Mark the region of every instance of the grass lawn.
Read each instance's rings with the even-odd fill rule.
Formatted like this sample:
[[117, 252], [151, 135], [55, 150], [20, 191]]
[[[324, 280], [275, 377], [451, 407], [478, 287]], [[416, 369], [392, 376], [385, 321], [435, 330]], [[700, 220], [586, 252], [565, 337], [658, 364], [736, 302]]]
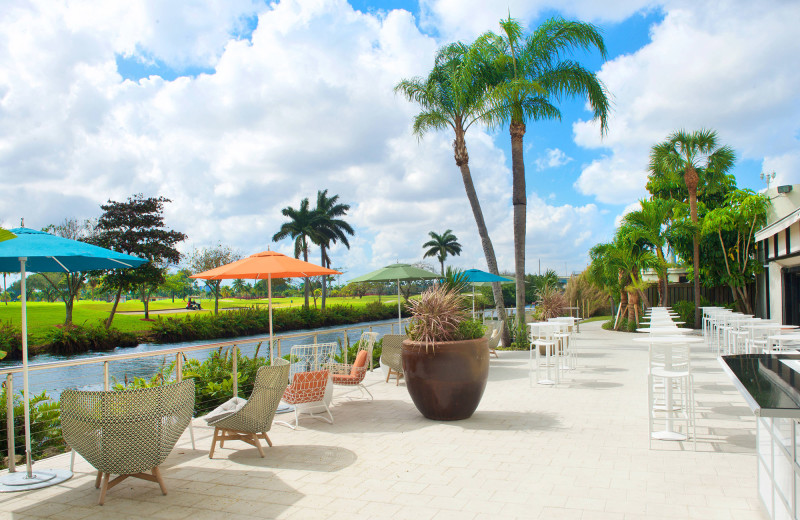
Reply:
[[605, 322], [610, 320], [614, 317], [610, 316], [593, 316], [595, 317], [588, 318], [581, 321], [581, 323], [586, 323], [590, 322], [601, 321]]
[[[46, 302], [27, 302], [27, 318], [30, 342], [35, 345], [52, 326], [63, 324], [65, 317], [65, 304], [61, 302], [50, 303]], [[73, 313], [73, 323], [91, 325], [108, 318], [112, 304], [104, 301], [81, 300], [75, 302]], [[213, 312], [214, 303], [213, 299], [204, 299], [200, 300], [203, 311], [185, 311], [186, 302], [180, 299], [164, 299], [150, 302], [150, 310], [183, 309], [181, 313], [160, 314], [168, 316], [181, 316], [188, 313]], [[145, 331], [150, 329], [150, 322], [144, 321], [143, 314], [127, 314], [118, 312], [114, 317], [113, 326], [121, 331]], [[7, 304], [0, 304], [0, 322], [19, 326], [21, 322], [20, 302], [11, 302]], [[326, 305], [347, 305], [362, 306], [378, 300], [378, 296], [366, 296], [362, 298], [339, 297], [327, 299]], [[221, 298], [219, 302], [220, 309], [235, 307], [261, 306], [266, 307], [268, 303], [267, 299], [251, 300], [244, 300], [233, 298], [225, 299]], [[303, 297], [273, 298], [273, 308], [299, 307], [303, 305]], [[117, 311], [128, 311], [143, 312], [143, 303], [138, 300], [131, 300], [119, 304]], [[396, 303], [396, 297], [384, 296], [380, 299], [384, 303]], [[313, 298], [309, 302], [313, 307]], [[158, 314], [151, 314], [152, 319]], [[320, 305], [319, 298], [316, 305]]]

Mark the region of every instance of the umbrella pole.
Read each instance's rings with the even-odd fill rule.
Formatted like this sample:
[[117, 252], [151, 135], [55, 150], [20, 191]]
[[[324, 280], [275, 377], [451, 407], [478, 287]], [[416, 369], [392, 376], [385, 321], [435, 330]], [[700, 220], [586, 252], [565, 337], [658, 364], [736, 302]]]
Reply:
[[476, 285], [472, 284], [472, 289], [473, 289], [472, 293], [473, 298], [472, 299], [472, 318], [474, 321], [475, 317], [475, 286]]
[[[28, 362], [27, 328], [26, 311], [26, 258], [21, 256], [20, 260], [21, 282], [21, 321], [23, 368], [23, 393], [24, 415], [26, 454], [26, 470], [28, 479], [32, 479], [31, 441], [30, 424], [29, 399]], [[11, 399], [13, 396], [6, 395], [6, 399]]]
[[401, 322], [402, 324], [401, 309], [401, 300], [400, 281], [398, 278], [397, 282], [398, 300], [398, 334], [402, 334], [402, 327]]
[[272, 364], [274, 360], [273, 345], [273, 328], [272, 305], [271, 278], [271, 274], [268, 274], [268, 294], [269, 316], [269, 322], [270, 344], [270, 364]]

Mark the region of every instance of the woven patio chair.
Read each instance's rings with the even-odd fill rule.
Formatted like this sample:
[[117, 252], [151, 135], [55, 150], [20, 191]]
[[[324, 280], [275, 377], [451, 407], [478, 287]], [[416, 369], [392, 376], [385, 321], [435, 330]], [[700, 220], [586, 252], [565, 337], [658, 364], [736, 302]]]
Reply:
[[290, 366], [289, 362], [283, 359], [276, 359], [271, 366], [263, 366], [258, 369], [255, 379], [253, 390], [248, 400], [242, 403], [240, 398], [233, 410], [224, 410], [217, 409], [206, 418], [208, 424], [215, 427], [209, 458], [213, 457], [217, 441], [223, 449], [225, 441], [240, 440], [256, 447], [261, 458], [266, 457], [259, 440], [263, 438], [271, 448], [272, 443], [267, 434], [271, 428], [274, 416], [282, 396], [288, 385], [288, 377]]
[[[194, 380], [188, 379], [181, 382], [145, 389], [114, 391], [89, 391], [67, 390], [62, 393], [60, 399], [62, 432], [66, 443], [98, 470], [95, 486], [101, 489], [98, 505], [103, 505], [107, 491], [130, 476], [158, 483], [163, 494], [167, 495], [167, 490], [158, 468], [168, 456], [191, 420], [195, 401]], [[109, 482], [110, 474], [119, 475]]]
[[[325, 398], [327, 389], [329, 385], [330, 375], [328, 370], [316, 370], [318, 371], [300, 372], [295, 374], [291, 383], [283, 394], [283, 402], [294, 406], [295, 421], [293, 425], [284, 421], [274, 421], [295, 430], [298, 426], [299, 414], [306, 413], [313, 417], [321, 419], [333, 425], [333, 419], [328, 402]], [[327, 413], [329, 418], [315, 414], [323, 412]]]
[[399, 379], [403, 377], [402, 358], [402, 343], [407, 337], [406, 335], [396, 334], [385, 334], [382, 339], [382, 346], [380, 363], [388, 368], [386, 382], [388, 383], [392, 373], [396, 378], [396, 386], [399, 386]]
[[368, 367], [368, 356], [369, 352], [366, 350], [359, 350], [353, 363], [354, 364], [332, 363], [326, 366], [331, 374], [332, 384], [342, 386], [351, 386], [356, 387], [361, 390], [362, 394], [366, 393], [370, 399], [374, 399], [372, 395], [368, 390], [363, 383]]
[[504, 325], [504, 321], [500, 321], [499, 323], [495, 324], [491, 324], [487, 326], [487, 330], [485, 336], [488, 341], [488, 347], [490, 355], [493, 354], [499, 358], [496, 349], [500, 342]]

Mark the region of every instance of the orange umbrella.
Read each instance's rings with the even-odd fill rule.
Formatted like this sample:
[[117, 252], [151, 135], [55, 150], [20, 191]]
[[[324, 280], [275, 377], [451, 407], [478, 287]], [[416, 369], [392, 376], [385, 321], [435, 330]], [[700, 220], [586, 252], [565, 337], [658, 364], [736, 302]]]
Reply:
[[222, 266], [190, 276], [190, 278], [211, 280], [234, 279], [268, 279], [268, 287], [269, 318], [270, 340], [270, 359], [273, 360], [273, 333], [271, 279], [276, 278], [284, 278], [305, 277], [335, 274], [342, 274], [338, 271], [319, 266], [272, 251], [264, 251]]

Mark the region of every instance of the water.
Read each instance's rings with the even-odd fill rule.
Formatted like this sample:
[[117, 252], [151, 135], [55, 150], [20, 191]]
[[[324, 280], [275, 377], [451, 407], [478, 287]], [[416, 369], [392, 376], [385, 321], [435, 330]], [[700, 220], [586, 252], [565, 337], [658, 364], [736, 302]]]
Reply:
[[[103, 388], [103, 362], [35, 371], [29, 372], [29, 387], [32, 395], [46, 391], [49, 397], [57, 399], [63, 390], [70, 388], [89, 390], [98, 390]], [[30, 360], [30, 365], [67, 360], [98, 359], [113, 355], [152, 352], [167, 349], [211, 344], [217, 342], [237, 341], [243, 355], [252, 356], [259, 342], [263, 342], [258, 356], [268, 357], [269, 336], [260, 335], [165, 344], [144, 343], [132, 348], [119, 348], [104, 352], [89, 352], [70, 356], [46, 354], [36, 356]], [[174, 355], [166, 355], [109, 362], [109, 376], [112, 385], [116, 382], [132, 381], [134, 377], [150, 378], [161, 370], [167, 368], [175, 359]], [[307, 333], [307, 336], [282, 339], [280, 356], [288, 354], [293, 345], [314, 343], [314, 333], [319, 343], [344, 341], [344, 330], [334, 331], [330, 328], [310, 329], [274, 334], [276, 349], [277, 339]], [[390, 332], [393, 323], [397, 333], [397, 320], [388, 320], [379, 322], [358, 323], [348, 327], [347, 335], [350, 345], [359, 339], [363, 329], [368, 331], [371, 326], [373, 331], [382, 335]], [[209, 357], [213, 349], [185, 353], [187, 358], [203, 360]], [[14, 392], [22, 391], [22, 373], [14, 373]], [[21, 365], [20, 361], [0, 361], [0, 368], [7, 368]]]

